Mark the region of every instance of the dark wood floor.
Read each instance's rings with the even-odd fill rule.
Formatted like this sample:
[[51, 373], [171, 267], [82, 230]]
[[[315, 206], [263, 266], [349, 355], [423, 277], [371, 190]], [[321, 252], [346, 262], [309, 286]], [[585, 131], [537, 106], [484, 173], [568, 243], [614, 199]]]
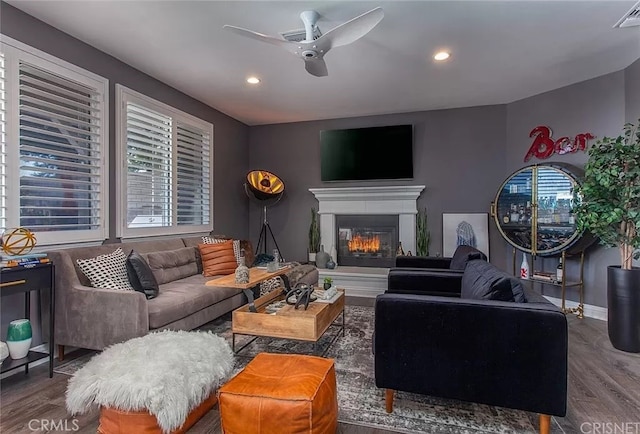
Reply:
[[[554, 418], [553, 432], [597, 434], [605, 432], [602, 424], [624, 424], [634, 434], [640, 433], [640, 354], [629, 354], [613, 349], [607, 337], [606, 322], [587, 318], [582, 320], [570, 316], [569, 321], [569, 356], [568, 413], [565, 418]], [[64, 401], [64, 396], [69, 376], [55, 373], [53, 379], [49, 379], [47, 365], [31, 368], [28, 377], [21, 373], [2, 380], [0, 384], [0, 433], [60, 432], [61, 431], [30, 430], [28, 424], [31, 419], [60, 420], [67, 419]], [[190, 434], [221, 433], [218, 412], [214, 408], [190, 430]], [[95, 433], [98, 423], [97, 411], [76, 418], [79, 429], [72, 431], [78, 433]], [[391, 432], [341, 423], [338, 432], [342, 434], [387, 434]], [[68, 432], [74, 428], [73, 419], [68, 418]]]

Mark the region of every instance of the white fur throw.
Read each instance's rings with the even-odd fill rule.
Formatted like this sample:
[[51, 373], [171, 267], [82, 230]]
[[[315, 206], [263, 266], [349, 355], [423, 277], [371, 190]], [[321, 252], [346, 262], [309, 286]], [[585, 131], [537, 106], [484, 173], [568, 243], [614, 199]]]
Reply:
[[160, 428], [167, 434], [182, 425], [190, 411], [201, 403], [230, 376], [234, 364], [232, 351], [225, 339], [209, 332], [162, 331], [110, 346], [101, 353], [95, 356], [70, 379], [66, 394], [66, 407], [72, 415], [87, 412], [93, 404], [115, 408], [127, 411], [147, 410], [156, 417]]

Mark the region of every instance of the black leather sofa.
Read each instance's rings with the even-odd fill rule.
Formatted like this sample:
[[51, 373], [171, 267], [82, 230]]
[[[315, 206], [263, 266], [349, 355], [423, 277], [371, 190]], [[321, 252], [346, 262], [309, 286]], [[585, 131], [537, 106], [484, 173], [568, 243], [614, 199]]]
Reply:
[[403, 391], [524, 410], [540, 414], [540, 433], [549, 433], [550, 415], [564, 416], [566, 412], [567, 380], [567, 321], [562, 311], [536, 292], [522, 286], [519, 281], [484, 260], [470, 260], [463, 273], [424, 272], [419, 279], [413, 269], [392, 269], [389, 278], [389, 290], [376, 298], [375, 313], [374, 353], [376, 386], [386, 389], [386, 410], [392, 412], [394, 391]]

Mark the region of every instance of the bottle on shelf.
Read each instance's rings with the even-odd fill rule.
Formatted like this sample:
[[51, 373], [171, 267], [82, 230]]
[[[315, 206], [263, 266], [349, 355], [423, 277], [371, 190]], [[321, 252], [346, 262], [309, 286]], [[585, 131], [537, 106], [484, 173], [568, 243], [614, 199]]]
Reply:
[[556, 269], [556, 280], [559, 284], [560, 283], [563, 281], [563, 274], [564, 274], [562, 257], [560, 257], [559, 262]]
[[527, 257], [525, 253], [523, 253], [523, 258], [520, 270], [520, 277], [523, 279], [529, 279], [530, 277], [530, 272], [529, 265], [527, 259]]
[[519, 215], [517, 207], [517, 205], [513, 204], [511, 204], [511, 208], [510, 221], [514, 223], [518, 223], [519, 221]]
[[510, 221], [510, 215], [509, 211], [506, 211], [502, 219], [504, 224], [508, 224]]

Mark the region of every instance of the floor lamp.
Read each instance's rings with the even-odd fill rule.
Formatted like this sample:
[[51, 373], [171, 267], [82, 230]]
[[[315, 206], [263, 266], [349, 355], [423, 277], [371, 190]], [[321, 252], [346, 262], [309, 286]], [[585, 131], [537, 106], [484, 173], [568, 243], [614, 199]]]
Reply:
[[254, 170], [247, 173], [245, 185], [245, 191], [248, 196], [258, 201], [263, 207], [263, 220], [258, 243], [256, 247], [256, 255], [259, 251], [262, 244], [263, 252], [267, 254], [267, 232], [271, 237], [274, 244], [280, 255], [280, 260], [284, 260], [274, 235], [267, 219], [267, 208], [275, 204], [281, 199], [285, 189], [284, 182], [277, 176], [270, 172], [262, 170]]

